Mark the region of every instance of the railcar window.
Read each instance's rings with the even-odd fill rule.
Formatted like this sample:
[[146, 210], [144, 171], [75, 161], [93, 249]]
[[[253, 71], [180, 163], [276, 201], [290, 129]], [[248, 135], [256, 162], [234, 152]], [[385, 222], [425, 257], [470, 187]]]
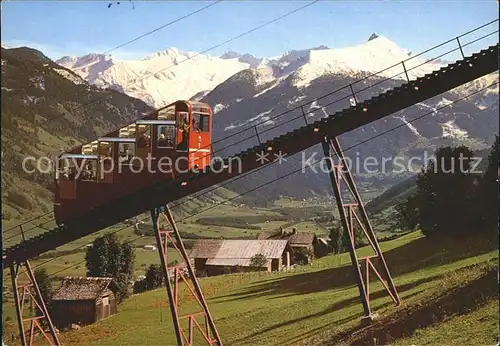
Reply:
[[139, 125], [137, 130], [138, 132], [137, 147], [140, 148], [145, 148], [150, 147], [151, 130], [151, 126], [149, 125]]
[[91, 144], [87, 144], [82, 146], [82, 150], [81, 154], [86, 155], [92, 155], [93, 153], [92, 146]]
[[129, 135], [129, 131], [128, 126], [125, 127], [120, 129], [119, 132], [119, 137], [123, 138], [127, 138]]
[[86, 155], [97, 155], [98, 153], [98, 145], [96, 141], [92, 142], [82, 146], [82, 149], [81, 154]]
[[101, 156], [108, 157], [112, 157], [112, 147], [111, 143], [107, 142], [100, 142], [99, 147], [99, 155]]
[[132, 124], [128, 126], [128, 137], [131, 138], [135, 138], [136, 132], [136, 125], [134, 124]]
[[92, 155], [98, 155], [98, 142], [96, 141], [94, 141], [90, 143], [92, 151]]
[[58, 173], [56, 177], [58, 179], [70, 180], [74, 180], [77, 174], [77, 172], [74, 161], [72, 159], [68, 159], [60, 158], [58, 164], [58, 168], [57, 173]]
[[158, 112], [158, 119], [161, 120], [175, 120], [175, 106], [171, 106]]
[[161, 125], [163, 126], [158, 126], [158, 142], [157, 144], [158, 148], [174, 148], [175, 146], [176, 130], [174, 125]]
[[135, 155], [135, 147], [133, 144], [129, 143], [119, 143], [118, 146], [119, 156], [119, 160], [120, 164], [124, 165], [128, 165], [130, 164], [132, 159]]
[[82, 163], [83, 171], [82, 169], [81, 176], [81, 180], [84, 181], [97, 181], [97, 162], [94, 160], [89, 160], [85, 159]]
[[193, 130], [203, 132], [208, 132], [209, 130], [209, 119], [208, 115], [207, 115], [196, 113], [191, 114], [193, 115], [192, 126]]

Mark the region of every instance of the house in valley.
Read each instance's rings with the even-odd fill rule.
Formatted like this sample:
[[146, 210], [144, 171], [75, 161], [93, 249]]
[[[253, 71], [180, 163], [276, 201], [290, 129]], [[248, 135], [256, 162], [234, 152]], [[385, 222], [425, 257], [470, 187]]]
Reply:
[[154, 245], [144, 245], [143, 248], [144, 250], [149, 251], [156, 251], [157, 249], [158, 248]]

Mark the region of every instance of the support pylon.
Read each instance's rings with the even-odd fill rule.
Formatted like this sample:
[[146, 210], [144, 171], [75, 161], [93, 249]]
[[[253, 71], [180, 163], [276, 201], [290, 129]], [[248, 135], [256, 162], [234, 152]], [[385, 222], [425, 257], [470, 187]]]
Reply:
[[[41, 334], [50, 345], [61, 345], [59, 341], [48, 311], [32, 270], [28, 261], [20, 264], [15, 263], [11, 265], [10, 270], [18, 324], [21, 346], [34, 345], [34, 338], [37, 331]], [[28, 283], [19, 285], [18, 281], [22, 267], [28, 279]], [[38, 314], [33, 315], [32, 309], [28, 308], [25, 303], [27, 298], [30, 302], [29, 306], [34, 304], [38, 310]], [[25, 322], [29, 322], [29, 331], [25, 332]], [[31, 310], [29, 316], [23, 316], [26, 310]], [[43, 320], [48, 330], [45, 330]]]
[[[164, 207], [151, 210], [151, 215], [159, 253], [171, 312], [178, 346], [193, 345], [194, 332], [197, 330], [202, 336], [202, 341], [209, 345], [223, 345], [203, 294], [191, 264], [176, 224], [168, 205]], [[184, 283], [189, 292], [200, 305], [201, 311], [188, 313], [181, 315], [179, 311], [179, 286], [181, 280]], [[169, 243], [177, 251], [181, 259], [181, 263], [171, 266], [168, 263], [168, 251]], [[160, 214], [163, 216], [169, 228], [162, 228], [160, 225]], [[187, 320], [187, 326], [182, 327], [181, 322]], [[183, 270], [187, 268], [187, 275]], [[186, 268], [181, 267], [183, 262]]]
[[[370, 306], [370, 293], [369, 288], [370, 274], [370, 270], [374, 272], [396, 305], [399, 305], [401, 302], [383, 254], [380, 248], [367, 214], [337, 138], [332, 139], [325, 137], [322, 144], [330, 178], [334, 192], [344, 231], [344, 235], [349, 239], [349, 251], [352, 263], [355, 270], [355, 275], [364, 311], [364, 319], [372, 320], [377, 314], [372, 314]], [[358, 227], [367, 238], [370, 245], [374, 251], [375, 255], [358, 258], [356, 251], [355, 233]], [[342, 196], [343, 195], [342, 182], [346, 185], [347, 189], [353, 200], [352, 204], [345, 202]], [[376, 261], [381, 263], [381, 274], [374, 263]], [[338, 159], [338, 163], [334, 164], [332, 156], [332, 152]]]

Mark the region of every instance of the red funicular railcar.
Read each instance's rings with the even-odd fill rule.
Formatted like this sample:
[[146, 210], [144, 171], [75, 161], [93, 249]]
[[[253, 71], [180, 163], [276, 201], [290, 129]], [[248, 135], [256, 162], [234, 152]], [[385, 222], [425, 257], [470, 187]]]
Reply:
[[129, 125], [114, 131], [88, 144], [77, 147], [59, 156], [56, 167], [56, 188], [54, 208], [55, 217], [58, 224], [63, 224], [79, 214], [89, 211], [98, 206], [119, 198], [131, 192], [162, 180], [171, 179], [190, 170], [201, 170], [210, 164], [212, 111], [208, 104], [191, 101], [178, 101], [153, 112]]

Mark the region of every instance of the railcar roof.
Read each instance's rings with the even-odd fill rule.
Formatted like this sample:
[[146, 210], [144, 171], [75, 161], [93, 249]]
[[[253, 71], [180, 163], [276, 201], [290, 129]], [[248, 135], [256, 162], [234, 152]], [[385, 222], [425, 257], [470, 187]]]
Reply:
[[[206, 107], [210, 108], [210, 104], [204, 103], [198, 101], [182, 100], [178, 100], [164, 107], [159, 108], [147, 113], [142, 113], [139, 118], [127, 125], [132, 125], [130, 124], [135, 123], [138, 121], [147, 121], [143, 118], [145, 118], [164, 109], [181, 102], [188, 103], [192, 105], [194, 107]], [[72, 148], [60, 154], [60, 156], [67, 154], [72, 155], [77, 155], [75, 154], [70, 154], [71, 152], [82, 148], [83, 146], [84, 145], [89, 144], [95, 140], [94, 138], [94, 140]], [[126, 125], [124, 125], [109, 132], [107, 134], [118, 131]], [[154, 124], [161, 124], [159, 123], [155, 122]], [[157, 121], [159, 120], [155, 120], [153, 121]], [[164, 124], [168, 124], [170, 123], [166, 123]]]

